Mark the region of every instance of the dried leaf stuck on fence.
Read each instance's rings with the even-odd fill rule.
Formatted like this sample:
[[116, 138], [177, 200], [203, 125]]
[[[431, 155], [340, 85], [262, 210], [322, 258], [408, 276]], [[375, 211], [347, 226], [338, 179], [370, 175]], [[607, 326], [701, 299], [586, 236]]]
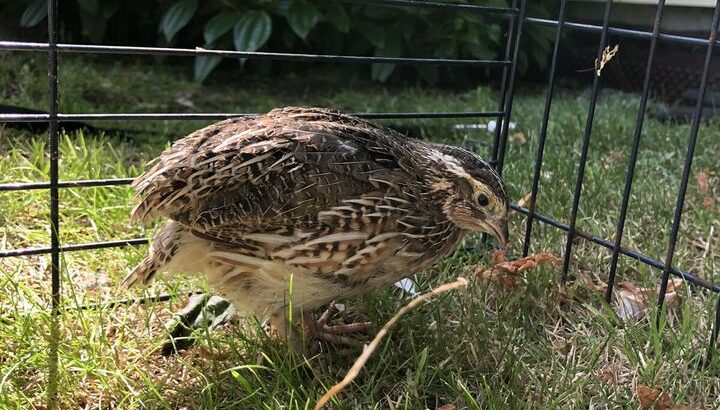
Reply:
[[595, 71], [597, 76], [600, 77], [603, 69], [606, 64], [615, 56], [619, 49], [619, 43], [611, 49], [609, 45], [604, 49], [600, 60], [596, 59], [595, 62]]
[[528, 193], [520, 199], [517, 204], [520, 207], [527, 208], [529, 209], [534, 200], [532, 193]]

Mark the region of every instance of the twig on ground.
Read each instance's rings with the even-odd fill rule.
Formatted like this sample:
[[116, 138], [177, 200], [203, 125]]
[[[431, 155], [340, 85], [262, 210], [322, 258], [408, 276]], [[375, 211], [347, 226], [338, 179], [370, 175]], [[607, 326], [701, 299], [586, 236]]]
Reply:
[[427, 300], [433, 297], [457, 288], [467, 286], [468, 282], [465, 278], [459, 277], [457, 280], [447, 283], [419, 296], [411, 301], [397, 312], [380, 330], [372, 341], [364, 349], [362, 353], [357, 359], [346, 375], [343, 380], [331, 387], [319, 400], [314, 408], [316, 410], [322, 408], [327, 402], [355, 379], [381, 341], [393, 326], [398, 322], [401, 317], [411, 310]]

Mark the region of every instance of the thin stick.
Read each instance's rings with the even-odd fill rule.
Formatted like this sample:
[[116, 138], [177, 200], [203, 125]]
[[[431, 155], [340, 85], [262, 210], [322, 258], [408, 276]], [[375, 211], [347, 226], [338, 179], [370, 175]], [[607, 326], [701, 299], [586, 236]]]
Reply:
[[369, 359], [373, 352], [390, 329], [398, 322], [400, 318], [408, 312], [427, 300], [433, 297], [457, 288], [467, 286], [468, 282], [465, 278], [459, 277], [457, 280], [440, 286], [426, 293], [419, 296], [411, 301], [397, 312], [383, 327], [377, 334], [370, 344], [366, 346], [361, 354], [350, 369], [344, 379], [328, 390], [319, 400], [314, 408], [316, 410], [321, 408], [333, 397], [354, 380]]

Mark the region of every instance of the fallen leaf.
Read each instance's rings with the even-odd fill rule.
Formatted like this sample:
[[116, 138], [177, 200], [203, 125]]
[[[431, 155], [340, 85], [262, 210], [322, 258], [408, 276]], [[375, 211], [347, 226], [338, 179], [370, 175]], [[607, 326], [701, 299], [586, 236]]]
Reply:
[[703, 171], [698, 171], [695, 176], [697, 184], [698, 190], [701, 192], [708, 192], [710, 189], [710, 185], [709, 181], [710, 175], [707, 173]]
[[[631, 282], [625, 281], [617, 284], [613, 293], [613, 300], [618, 316], [623, 320], [633, 319], [638, 320], [646, 315], [648, 308], [648, 303], [652, 303], [656, 298], [660, 288], [642, 288]], [[666, 291], [665, 298], [665, 306], [673, 306], [677, 301], [677, 292], [679, 288], [683, 283], [683, 279], [676, 278], [669, 281]], [[592, 288], [604, 294], [607, 289], [607, 285], [596, 285]]]
[[502, 250], [496, 250], [498, 249], [494, 250], [491, 257], [491, 261], [493, 267], [499, 264], [507, 261], [507, 259], [506, 252]]
[[495, 250], [491, 256], [492, 267], [478, 266], [475, 271], [475, 274], [482, 279], [487, 279], [496, 281], [506, 287], [513, 288], [517, 286], [517, 276], [519, 273], [537, 268], [540, 264], [550, 263], [556, 266], [560, 266], [561, 262], [561, 258], [549, 253], [543, 253], [533, 254], [517, 260], [512, 261], [508, 261], [505, 251]]
[[218, 350], [217, 352], [212, 351], [204, 346], [200, 346], [199, 350], [198, 355], [204, 359], [213, 360], [219, 360], [219, 361], [227, 359], [231, 354], [228, 352], [222, 352]]
[[656, 410], [668, 410], [672, 408], [672, 400], [669, 395], [658, 388], [654, 388], [639, 384], [636, 388], [636, 394], [640, 402], [640, 406], [642, 410], [647, 410], [652, 408]]
[[514, 133], [509, 136], [509, 141], [515, 143], [523, 144], [527, 142], [527, 140], [524, 133], [520, 131]]
[[534, 199], [532, 195], [532, 193], [528, 193], [519, 200], [517, 204], [520, 207], [529, 209]]
[[703, 207], [707, 209], [711, 209], [714, 205], [714, 203], [715, 201], [713, 197], [707, 196], [703, 198]]
[[194, 103], [191, 99], [192, 95], [191, 93], [179, 93], [175, 99], [175, 102], [179, 105], [183, 106], [187, 108], [195, 108]]
[[440, 406], [435, 409], [438, 410], [455, 410], [456, 408], [457, 407], [451, 404], [446, 404], [441, 406]]
[[624, 156], [624, 154], [623, 153], [619, 151], [614, 151], [612, 150], [608, 152], [608, 156], [611, 160], [615, 161], [619, 161], [623, 160]]
[[600, 372], [599, 376], [602, 382], [607, 385], [615, 385], [616, 383], [615, 373], [610, 370], [604, 370]]

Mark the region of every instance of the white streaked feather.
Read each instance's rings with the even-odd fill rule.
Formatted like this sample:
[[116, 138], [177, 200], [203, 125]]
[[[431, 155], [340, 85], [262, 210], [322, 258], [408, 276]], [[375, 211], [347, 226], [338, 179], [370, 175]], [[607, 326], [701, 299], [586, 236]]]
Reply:
[[296, 236], [290, 236], [277, 234], [252, 233], [254, 234], [247, 234], [242, 236], [242, 238], [247, 240], [274, 245], [279, 245], [297, 242], [300, 238]]
[[316, 239], [310, 241], [300, 246], [304, 248], [305, 247], [310, 247], [318, 244], [349, 241], [356, 241], [363, 240], [367, 239], [368, 235], [367, 233], [359, 232], [343, 232], [322, 236]]
[[251, 266], [255, 266], [259, 267], [267, 263], [267, 260], [259, 258], [238, 253], [229, 252], [221, 251], [214, 251], [207, 254], [211, 258], [216, 258]]

